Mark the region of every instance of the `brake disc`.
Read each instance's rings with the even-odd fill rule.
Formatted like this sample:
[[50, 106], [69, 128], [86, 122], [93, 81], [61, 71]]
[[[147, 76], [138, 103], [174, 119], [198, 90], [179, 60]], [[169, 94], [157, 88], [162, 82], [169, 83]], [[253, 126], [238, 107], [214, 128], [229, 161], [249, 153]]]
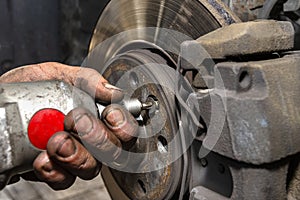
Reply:
[[[100, 17], [96, 26], [90, 45], [90, 50], [94, 49], [99, 44], [117, 34], [130, 30], [129, 34], [123, 35], [110, 41], [106, 44], [105, 61], [112, 58], [122, 48], [137, 40], [147, 41], [161, 47], [160, 43], [166, 39], [164, 33], [160, 33], [164, 29], [172, 30], [183, 34], [193, 39], [195, 39], [222, 26], [237, 22], [241, 20], [234, 14], [219, 0], [140, 0], [120, 1], [112, 0], [105, 8]], [[176, 38], [168, 43], [178, 50], [180, 45], [180, 41], [176, 41]], [[153, 27], [154, 31], [145, 31], [144, 27]]]
[[[138, 170], [137, 173], [103, 167], [102, 175], [112, 199], [180, 199], [187, 188], [188, 176], [186, 160], [181, 158], [174, 160], [165, 156], [165, 152], [175, 152], [182, 147], [180, 143], [170, 144], [178, 130], [178, 124], [176, 100], [174, 92], [168, 89], [174, 87], [174, 78], [167, 70], [163, 69], [157, 71], [157, 67], [151, 67], [150, 63], [168, 67], [175, 70], [181, 42], [188, 40], [195, 39], [209, 32], [226, 25], [239, 21], [237, 17], [218, 0], [136, 0], [126, 1], [112, 0], [106, 7], [101, 15], [92, 37], [89, 56], [83, 65], [94, 67], [103, 74], [106, 79], [130, 93], [129, 97], [134, 97], [142, 101], [152, 98], [159, 102], [159, 107], [151, 113], [142, 113], [141, 117], [142, 121], [143, 134], [149, 136], [144, 138], [138, 138], [135, 143], [128, 151], [133, 152], [160, 152], [151, 156], [147, 156], [142, 160], [138, 160], [137, 164], [142, 166], [142, 170]], [[153, 123], [153, 116], [160, 116], [163, 123]], [[137, 68], [142, 69], [128, 74], [127, 72]], [[125, 76], [128, 78], [128, 82], [120, 80]], [[146, 166], [155, 167], [150, 169]], [[150, 122], [151, 126], [147, 126]]]

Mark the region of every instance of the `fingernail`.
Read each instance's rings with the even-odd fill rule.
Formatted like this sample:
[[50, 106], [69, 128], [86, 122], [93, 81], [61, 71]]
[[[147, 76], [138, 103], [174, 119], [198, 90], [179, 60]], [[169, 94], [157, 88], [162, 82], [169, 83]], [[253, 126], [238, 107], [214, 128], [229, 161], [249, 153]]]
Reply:
[[103, 86], [108, 89], [117, 90], [123, 92], [123, 90], [119, 88], [108, 83], [103, 83]]
[[63, 139], [60, 143], [58, 147], [56, 152], [58, 156], [65, 158], [66, 158], [74, 154], [76, 150], [76, 147], [72, 139], [70, 138], [65, 138], [67, 139]]
[[108, 111], [105, 117], [105, 120], [113, 127], [117, 127], [123, 124], [125, 120], [125, 117], [123, 113], [120, 109], [113, 109], [109, 111]]
[[89, 133], [93, 128], [93, 123], [90, 117], [86, 114], [78, 116], [77, 116], [75, 120], [75, 127], [79, 135], [79, 136], [83, 136]]

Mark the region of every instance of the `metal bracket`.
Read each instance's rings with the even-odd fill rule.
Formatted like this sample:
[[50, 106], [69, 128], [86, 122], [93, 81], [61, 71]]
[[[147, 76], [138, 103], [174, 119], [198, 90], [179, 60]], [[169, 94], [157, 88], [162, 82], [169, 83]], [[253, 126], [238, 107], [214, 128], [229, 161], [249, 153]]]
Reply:
[[262, 20], [260, 21], [253, 21], [249, 22], [239, 23], [232, 24], [226, 27], [220, 28], [201, 37], [197, 39], [198, 43], [207, 51], [212, 58], [217, 59], [224, 58], [230, 56], [246, 55], [258, 53], [262, 53], [286, 50], [293, 48], [294, 44], [294, 28], [290, 22], [277, 21], [269, 20]]

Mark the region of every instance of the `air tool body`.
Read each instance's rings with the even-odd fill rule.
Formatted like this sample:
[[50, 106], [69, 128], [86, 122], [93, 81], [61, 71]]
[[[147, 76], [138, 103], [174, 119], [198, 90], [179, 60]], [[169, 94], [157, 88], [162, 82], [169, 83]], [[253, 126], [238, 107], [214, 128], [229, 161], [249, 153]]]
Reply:
[[[32, 170], [32, 164], [37, 155], [46, 148], [47, 143], [51, 136], [60, 131], [64, 131], [64, 116], [73, 109], [78, 107], [82, 107], [88, 110], [96, 116], [100, 116], [102, 111], [105, 107], [96, 103], [93, 98], [83, 91], [62, 81], [43, 81], [39, 82], [17, 83], [4, 84], [0, 84], [0, 160], [0, 190], [4, 187], [12, 176], [21, 173]], [[152, 102], [141, 103], [138, 99], [131, 99], [123, 102], [123, 106], [136, 117], [140, 114], [143, 109], [150, 109]]]

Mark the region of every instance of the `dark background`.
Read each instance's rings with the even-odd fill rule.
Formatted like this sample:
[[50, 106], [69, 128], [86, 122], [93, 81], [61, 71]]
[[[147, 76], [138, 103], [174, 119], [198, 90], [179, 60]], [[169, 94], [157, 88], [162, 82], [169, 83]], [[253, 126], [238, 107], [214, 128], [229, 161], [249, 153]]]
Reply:
[[109, 0], [0, 0], [0, 75], [13, 68], [24, 65], [48, 61], [55, 61], [73, 65], [80, 65], [88, 52], [88, 47], [93, 31], [101, 12]]

